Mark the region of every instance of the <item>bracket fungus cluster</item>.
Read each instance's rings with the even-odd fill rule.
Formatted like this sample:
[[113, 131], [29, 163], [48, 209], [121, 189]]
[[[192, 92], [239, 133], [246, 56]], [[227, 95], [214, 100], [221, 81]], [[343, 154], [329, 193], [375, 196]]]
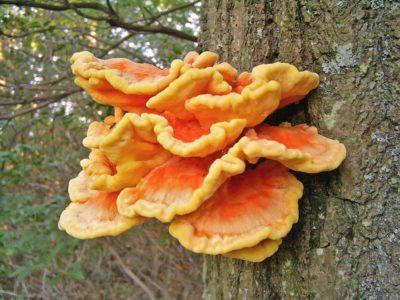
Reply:
[[281, 107], [297, 102], [319, 85], [318, 74], [306, 71], [301, 72], [289, 64], [279, 63], [259, 65], [250, 72], [238, 73], [230, 64], [217, 62], [219, 56], [210, 52], [199, 53], [191, 52], [182, 60], [174, 60], [169, 69], [160, 69], [152, 65], [136, 63], [121, 58], [102, 60], [87, 52], [73, 54], [72, 67], [76, 84], [84, 89], [97, 102], [115, 107], [115, 115], [106, 117], [103, 122], [91, 122], [83, 145], [91, 150], [89, 158], [81, 161], [82, 172], [69, 183], [70, 204], [61, 215], [58, 227], [76, 238], [87, 239], [109, 235], [115, 236], [152, 218], [171, 223], [168, 231], [186, 248], [197, 253], [217, 255], [258, 262], [274, 254], [298, 218], [298, 202], [303, 192], [303, 186], [289, 170], [310, 173], [329, 171], [338, 167], [346, 156], [344, 144], [319, 135], [316, 128], [302, 124], [293, 126], [288, 123], [274, 126], [263, 123], [268, 116]]

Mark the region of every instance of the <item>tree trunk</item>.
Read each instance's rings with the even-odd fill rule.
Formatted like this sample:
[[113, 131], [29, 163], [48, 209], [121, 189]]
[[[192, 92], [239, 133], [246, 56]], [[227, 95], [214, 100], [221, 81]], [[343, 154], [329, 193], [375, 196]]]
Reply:
[[199, 49], [218, 52], [221, 60], [229, 62], [242, 71], [263, 63], [284, 62], [318, 73], [322, 83], [303, 103], [287, 109], [279, 115], [279, 120], [290, 113], [292, 122], [304, 122], [315, 125], [323, 135], [340, 141], [345, 144], [348, 152], [346, 160], [337, 171], [324, 174], [308, 175], [296, 174], [305, 186], [305, 193], [300, 202], [300, 220], [285, 239], [278, 252], [263, 263], [255, 264], [221, 257], [207, 256], [204, 265], [205, 299], [271, 299], [280, 298], [353, 299], [357, 298], [370, 299], [396, 298], [400, 296], [399, 239], [400, 200], [399, 153], [400, 128], [399, 121], [399, 36], [399, 3], [380, 0], [368, 1], [304, 0], [296, 1], [204, 0], [203, 5], [202, 28]]

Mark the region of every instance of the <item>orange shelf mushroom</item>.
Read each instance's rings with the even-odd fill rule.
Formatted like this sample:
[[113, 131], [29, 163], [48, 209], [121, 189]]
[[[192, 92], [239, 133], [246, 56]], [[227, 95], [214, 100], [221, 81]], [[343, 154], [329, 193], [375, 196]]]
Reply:
[[83, 145], [91, 150], [89, 158], [81, 160], [82, 172], [70, 181], [68, 191], [72, 202], [60, 215], [59, 228], [77, 238], [86, 239], [109, 235], [117, 235], [144, 222], [145, 218], [155, 218], [163, 222], [171, 222], [169, 232], [185, 247], [193, 252], [217, 255], [259, 263], [274, 254], [299, 217], [298, 202], [302, 195], [303, 186], [289, 170], [313, 173], [333, 170], [339, 166], [346, 156], [344, 144], [318, 134], [317, 129], [303, 124], [293, 126], [288, 123], [274, 126], [263, 123], [275, 110], [300, 100], [319, 85], [318, 74], [307, 71], [300, 72], [296, 67], [283, 63], [264, 64], [238, 75], [237, 70], [226, 62], [218, 62], [218, 55], [208, 51], [200, 54], [192, 50], [181, 60], [174, 60], [169, 69], [163, 69], [147, 64], [136, 63], [122, 58], [101, 60], [88, 52], [75, 53], [71, 59], [75, 82], [91, 95], [96, 102], [115, 107], [115, 115], [90, 124]]
[[[90, 177], [91, 181], [90, 187], [92, 188], [92, 184], [95, 180], [97, 175], [114, 175], [116, 172], [116, 168], [114, 164], [110, 162], [110, 161], [100, 150], [96, 149], [92, 149], [89, 155], [89, 158], [81, 160], [80, 164], [84, 172]], [[71, 186], [71, 181], [70, 184]]]
[[99, 149], [115, 168], [114, 174], [102, 174], [97, 176], [91, 186], [94, 189], [112, 192], [119, 191], [126, 187], [135, 186], [140, 180], [140, 179], [154, 168], [168, 160], [171, 154], [158, 143], [153, 130], [154, 126], [150, 115], [143, 114], [142, 116], [132, 113], [128, 113], [118, 122], [108, 135], [103, 136], [99, 144]]
[[194, 252], [210, 254], [222, 254], [236, 250], [254, 246], [266, 239], [278, 240], [286, 236], [292, 226], [298, 219], [298, 201], [302, 195], [303, 186], [283, 165], [270, 161], [261, 164], [255, 169], [249, 169], [244, 173], [231, 178], [223, 185], [198, 209], [194, 212], [177, 218], [171, 223], [169, 230], [172, 236], [176, 237], [184, 247]]
[[184, 58], [184, 62], [190, 64], [192, 67], [197, 68], [205, 68], [213, 66], [218, 59], [218, 55], [212, 52], [208, 51], [206, 51], [200, 54], [194, 51], [190, 51]]
[[123, 58], [110, 59], [106, 60], [99, 59], [89, 52], [83, 51], [74, 54], [71, 59], [73, 74], [76, 76], [75, 83], [82, 88], [92, 96], [94, 100], [102, 104], [110, 105], [120, 107], [128, 111], [140, 113], [146, 111], [148, 111], [145, 106], [146, 102], [151, 96], [155, 95], [166, 87], [180, 75], [180, 72], [185, 63], [180, 60], [173, 61], [170, 69], [160, 69], [149, 64], [139, 64]]
[[[156, 218], [163, 222], [170, 222], [177, 215], [183, 215], [194, 211], [206, 200], [213, 195], [216, 190], [229, 178], [245, 171], [245, 166], [244, 157], [239, 146], [234, 146], [226, 154], [222, 155], [215, 154], [204, 158], [188, 158], [174, 157], [162, 165], [156, 168], [147, 175], [143, 179], [135, 188], [128, 188], [123, 190], [118, 198], [118, 208], [121, 214], [129, 217], [138, 214], [143, 216]], [[171, 174], [177, 174], [172, 177]]]
[[146, 105], [149, 108], [161, 112], [167, 111], [172, 113], [179, 118], [186, 120], [194, 119], [193, 115], [185, 109], [185, 101], [196, 96], [204, 94], [223, 95], [231, 92], [232, 88], [224, 79], [224, 77], [214, 67], [209, 67], [204, 69], [191, 68], [185, 72], [165, 89], [156, 95], [149, 99]]
[[90, 239], [103, 236], [116, 236], [135, 226], [142, 224], [145, 218], [136, 215], [129, 218], [122, 215], [118, 212], [116, 202], [119, 193], [110, 193], [103, 191], [91, 190], [90, 185], [94, 179], [83, 172], [81, 172], [78, 177], [70, 181], [68, 191], [72, 202], [61, 214], [59, 222], [59, 228], [66, 231], [70, 235], [79, 239]]
[[304, 124], [300, 124], [293, 127], [288, 123], [283, 123], [279, 126], [271, 126], [264, 123], [255, 129], [249, 130], [246, 135], [250, 138], [243, 150], [248, 157], [263, 157], [276, 160], [292, 170], [309, 173], [317, 173], [336, 169], [344, 159], [346, 155], [346, 151], [345, 146], [337, 141], [319, 135], [317, 129]]
[[240, 94], [235, 92], [221, 96], [217, 96], [206, 94], [194, 97], [186, 101], [185, 105], [186, 109], [194, 115], [199, 122], [203, 125], [209, 126], [218, 122], [229, 121], [235, 119], [246, 119], [246, 127], [252, 127], [259, 124], [277, 108], [280, 102], [281, 91], [279, 82], [271, 81], [266, 82], [258, 79], [242, 89]]
[[217, 122], [209, 126], [203, 126], [196, 120], [185, 121], [177, 118], [172, 114], [164, 112], [163, 117], [152, 115], [150, 116], [154, 121], [154, 130], [157, 136], [157, 140], [165, 149], [178, 156], [185, 157], [204, 157], [221, 150], [225, 148], [239, 137], [246, 125], [246, 119], [234, 119], [222, 122]]
[[297, 68], [287, 63], [275, 63], [271, 64], [265, 64], [255, 67], [252, 71], [252, 77], [254, 81], [258, 79], [266, 81], [274, 80], [280, 83], [282, 93], [279, 107], [283, 107], [292, 103], [297, 102], [305, 97], [308, 93], [319, 85], [319, 76], [315, 73], [307, 71], [299, 72]]
[[231, 258], [239, 259], [254, 262], [260, 262], [271, 256], [276, 253], [279, 247], [282, 242], [282, 239], [274, 240], [266, 239], [255, 246], [232, 251], [221, 255]]
[[204, 200], [216, 190], [219, 178], [219, 174], [208, 175], [208, 171], [213, 160], [213, 157], [205, 158], [188, 158], [172, 157], [169, 161], [151, 171], [136, 187], [124, 189], [119, 196], [117, 202], [119, 212], [126, 216], [130, 216], [138, 214], [143, 216], [156, 218], [163, 222], [170, 222], [176, 214], [185, 214], [196, 210]]

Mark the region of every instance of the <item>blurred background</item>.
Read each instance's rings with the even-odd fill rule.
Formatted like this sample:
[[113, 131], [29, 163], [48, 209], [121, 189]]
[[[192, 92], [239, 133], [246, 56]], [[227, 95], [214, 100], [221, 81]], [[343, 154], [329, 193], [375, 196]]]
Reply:
[[95, 103], [73, 83], [69, 59], [74, 52], [87, 50], [99, 57], [125, 57], [138, 62], [148, 62], [161, 67], [166, 66], [175, 58], [182, 58], [189, 51], [195, 49], [199, 25], [200, 2], [152, 0], [23, 1], [0, 0], [0, 263], [0, 298], [32, 299], [200, 299], [202, 291], [201, 275], [202, 257], [187, 252], [167, 234], [167, 228], [156, 221], [129, 231], [117, 238], [105, 238], [85, 241], [75, 240], [57, 229], [59, 214], [68, 203], [67, 186], [69, 180], [77, 175], [80, 169], [79, 161], [87, 156], [89, 151], [80, 144], [90, 122], [102, 119], [113, 111], [109, 108]]

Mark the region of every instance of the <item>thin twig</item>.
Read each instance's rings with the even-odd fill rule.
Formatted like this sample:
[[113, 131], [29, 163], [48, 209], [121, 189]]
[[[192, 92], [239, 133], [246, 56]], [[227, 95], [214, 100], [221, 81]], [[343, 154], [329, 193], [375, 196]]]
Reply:
[[18, 297], [18, 294], [17, 294], [13, 292], [4, 290], [0, 290], [0, 295], [6, 295], [11, 296]]
[[35, 30], [28, 32], [23, 33], [16, 35], [11, 34], [7, 33], [5, 33], [1, 28], [0, 31], [0, 35], [2, 35], [9, 38], [13, 38], [15, 39], [19, 38], [23, 38], [30, 35], [38, 33], [42, 33], [53, 29], [54, 28], [50, 27], [48, 28], [47, 28]]
[[167, 290], [168, 289], [166, 289], [160, 285], [149, 276], [148, 276], [142, 272], [140, 272], [141, 276], [148, 280], [150, 284], [151, 284], [155, 287], [162, 293], [164, 300], [170, 300], [171, 298]]
[[152, 61], [140, 54], [131, 50], [129, 50], [119, 46], [127, 40], [136, 34], [135, 32], [131, 32], [120, 40], [114, 43], [112, 43], [106, 40], [96, 36], [86, 33], [82, 33], [93, 38], [101, 42], [110, 46], [106, 49], [104, 49], [102, 54], [98, 56], [100, 58], [104, 57], [106, 55], [112, 50], [116, 48], [117, 48], [126, 53], [136, 58], [137, 58], [143, 62], [147, 63], [152, 64]]
[[154, 295], [143, 281], [128, 268], [124, 263], [122, 259], [114, 249], [110, 246], [108, 246], [110, 252], [114, 257], [116, 260], [118, 264], [128, 277], [132, 279], [137, 285], [141, 287], [151, 300], [155, 300], [155, 296]]
[[69, 78], [72, 73], [69, 69], [65, 74], [58, 78], [54, 80], [44, 82], [36, 83], [34, 86], [52, 85], [56, 84], [68, 78]]
[[202, 0], [197, 0], [180, 6], [175, 7], [160, 13], [158, 15], [150, 17], [149, 23], [146, 23], [149, 25], [153, 23], [160, 18], [164, 16], [175, 12], [181, 10], [183, 10], [192, 6], [201, 1]]
[[0, 115], [0, 120], [9, 120], [14, 118], [20, 116], [30, 113], [43, 108], [46, 107], [51, 104], [59, 101], [64, 98], [68, 96], [82, 91], [81, 89], [77, 89], [68, 93], [62, 94], [54, 97], [50, 100], [37, 105], [31, 108], [19, 111], [20, 112], [6, 114], [4, 115]]
[[109, 8], [110, 13], [116, 16], [118, 15], [112, 6], [111, 2], [109, 1], [111, 0], [106, 0], [107, 7]]
[[81, 91], [81, 89], [74, 89], [64, 93], [49, 95], [38, 97], [33, 98], [29, 100], [18, 101], [12, 102], [0, 102], [0, 106], [17, 105], [23, 105], [32, 103], [41, 102], [48, 100], [55, 99], [61, 99], [77, 92]]
[[[135, 32], [131, 32], [118, 41], [113, 44], [112, 44], [108, 42], [104, 42], [110, 45], [110, 47], [104, 50], [100, 57], [103, 57], [109, 52], [113, 49], [117, 48], [118, 47], [127, 40], [136, 34]], [[138, 54], [134, 53], [132, 53], [136, 56]]]

